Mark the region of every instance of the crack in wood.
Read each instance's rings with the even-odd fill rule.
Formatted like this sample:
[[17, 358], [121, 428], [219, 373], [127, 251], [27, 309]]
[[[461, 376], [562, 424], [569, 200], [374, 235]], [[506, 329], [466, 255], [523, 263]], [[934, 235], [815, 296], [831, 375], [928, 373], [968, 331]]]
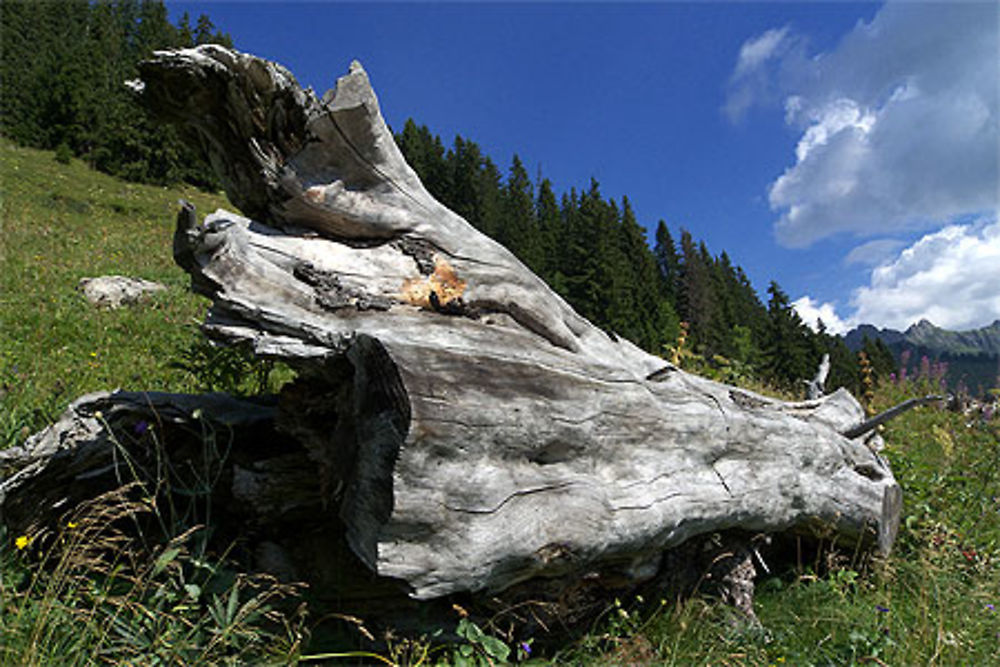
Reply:
[[728, 493], [730, 497], [735, 497], [725, 479], [715, 466], [715, 461], [710, 466], [722, 485]]
[[741, 408], [746, 409], [758, 409], [772, 406], [771, 402], [754, 396], [744, 392], [734, 389], [730, 389], [729, 394], [732, 401]]
[[674, 492], [663, 496], [659, 496], [650, 501], [648, 504], [640, 505], [626, 505], [612, 506], [610, 511], [638, 511], [647, 510], [658, 504], [662, 503], [677, 497], [681, 497], [687, 494], [679, 492]]
[[515, 498], [532, 495], [545, 492], [562, 490], [578, 484], [578, 482], [571, 481], [562, 483], [549, 485], [529, 489], [525, 489], [513, 492], [506, 497], [495, 507], [491, 509], [469, 508], [455, 507], [442, 502], [442, 505], [450, 511], [477, 515], [484, 514], [494, 514]]

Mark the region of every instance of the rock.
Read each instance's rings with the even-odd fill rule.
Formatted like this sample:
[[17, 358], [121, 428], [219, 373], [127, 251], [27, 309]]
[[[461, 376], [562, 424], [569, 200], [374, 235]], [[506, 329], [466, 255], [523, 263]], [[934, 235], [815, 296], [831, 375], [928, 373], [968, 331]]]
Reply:
[[129, 305], [133, 305], [146, 299], [152, 294], [165, 290], [165, 286], [156, 282], [116, 275], [110, 275], [93, 278], [82, 278], [78, 284], [78, 288], [89, 302], [96, 306], [114, 309]]

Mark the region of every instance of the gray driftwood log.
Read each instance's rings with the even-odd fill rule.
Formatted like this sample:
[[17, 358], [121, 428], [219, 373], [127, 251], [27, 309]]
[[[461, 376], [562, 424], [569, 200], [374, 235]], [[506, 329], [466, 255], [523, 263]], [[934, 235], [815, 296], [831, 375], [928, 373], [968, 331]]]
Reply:
[[[369, 572], [422, 600], [460, 592], [493, 593], [535, 581], [612, 580], [630, 585], [652, 579], [677, 563], [664, 554], [695, 538], [728, 531], [791, 535], [830, 531], [847, 547], [890, 549], [899, 521], [900, 491], [873, 435], [852, 439], [841, 434], [864, 420], [862, 407], [844, 390], [807, 402], [782, 402], [689, 374], [586, 321], [514, 256], [433, 198], [405, 162], [382, 118], [366, 73], [357, 62], [321, 100], [279, 65], [219, 47], [162, 52], [141, 66], [136, 89], [142, 104], [207, 150], [231, 200], [247, 217], [219, 209], [200, 222], [191, 206], [181, 208], [174, 244], [174, 257], [213, 304], [203, 328], [215, 341], [250, 345], [256, 354], [289, 362], [299, 373], [274, 404], [244, 413], [242, 425], [252, 457], [237, 437], [225, 481], [234, 512], [252, 526], [259, 557], [266, 567], [322, 584], [338, 578], [337, 565], [282, 528], [305, 521], [338, 533]], [[34, 474], [18, 473], [0, 483], [5, 520], [25, 521], [32, 476], [53, 461], [35, 456]], [[140, 398], [99, 397], [119, 406], [121, 423], [135, 423]], [[244, 425], [266, 414], [266, 429]]]

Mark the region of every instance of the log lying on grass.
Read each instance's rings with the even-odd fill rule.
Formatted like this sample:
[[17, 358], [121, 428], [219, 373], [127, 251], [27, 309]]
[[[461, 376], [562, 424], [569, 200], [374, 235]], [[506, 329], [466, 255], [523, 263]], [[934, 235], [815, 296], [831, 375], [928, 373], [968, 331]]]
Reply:
[[[899, 521], [900, 490], [873, 437], [850, 439], [841, 433], [864, 419], [861, 406], [845, 391], [802, 403], [781, 402], [689, 374], [586, 321], [503, 247], [432, 198], [400, 154], [382, 117], [365, 72], [357, 62], [322, 99], [300, 88], [291, 74], [277, 64], [215, 46], [159, 53], [140, 67], [139, 98], [157, 116], [177, 124], [208, 151], [232, 202], [249, 217], [218, 210], [200, 224], [190, 205], [180, 212], [173, 253], [197, 289], [213, 301], [203, 330], [223, 344], [248, 344], [256, 354], [287, 361], [299, 374], [265, 415], [274, 443], [269, 450], [257, 436], [232, 442], [232, 461], [223, 484], [275, 568], [320, 583], [337, 579], [337, 563], [309, 551], [289, 527], [303, 521], [337, 531], [368, 570], [422, 600], [463, 592], [491, 593], [543, 578], [554, 582], [594, 577], [634, 584], [657, 576], [666, 552], [696, 537], [722, 532], [810, 534], [821, 526], [847, 547], [890, 549]], [[4, 521], [26, 522], [41, 470], [56, 459], [41, 456], [32, 471], [1, 482]], [[302, 456], [285, 466], [292, 449]]]

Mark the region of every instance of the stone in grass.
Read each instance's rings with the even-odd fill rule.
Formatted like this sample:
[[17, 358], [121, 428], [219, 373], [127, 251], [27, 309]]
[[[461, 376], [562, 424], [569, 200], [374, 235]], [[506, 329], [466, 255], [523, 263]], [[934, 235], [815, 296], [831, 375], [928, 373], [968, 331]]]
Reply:
[[82, 278], [78, 284], [78, 288], [89, 302], [96, 306], [114, 309], [138, 303], [146, 299], [149, 295], [167, 289], [163, 284], [141, 279], [115, 275], [90, 278]]

